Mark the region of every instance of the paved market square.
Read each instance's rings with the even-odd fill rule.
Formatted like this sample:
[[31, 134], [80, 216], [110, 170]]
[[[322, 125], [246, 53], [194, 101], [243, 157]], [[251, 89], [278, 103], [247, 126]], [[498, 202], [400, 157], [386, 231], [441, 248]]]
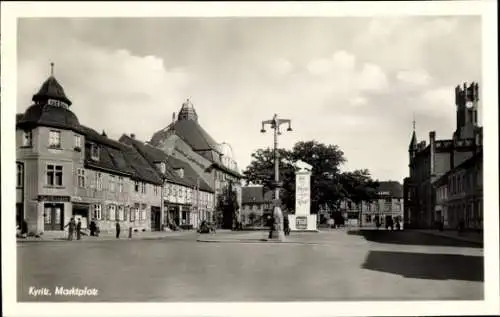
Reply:
[[[18, 301], [144, 302], [257, 301], [339, 301], [382, 300], [478, 300], [483, 298], [483, 248], [471, 243], [409, 231], [392, 232], [388, 231], [339, 229], [322, 231], [318, 233], [293, 233], [286, 243], [265, 242], [261, 241], [268, 234], [264, 231], [244, 232], [219, 232], [214, 235], [200, 235], [190, 232], [160, 239], [139, 239], [25, 242], [18, 243], [17, 251], [18, 269]], [[97, 290], [97, 294], [81, 296], [55, 294], [56, 288], [69, 290], [74, 287], [80, 289]], [[48, 289], [50, 295], [33, 296], [35, 289]]]

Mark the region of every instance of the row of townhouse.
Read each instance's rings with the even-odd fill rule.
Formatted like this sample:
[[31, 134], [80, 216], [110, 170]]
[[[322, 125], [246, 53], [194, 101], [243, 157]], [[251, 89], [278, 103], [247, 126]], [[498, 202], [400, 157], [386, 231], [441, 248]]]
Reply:
[[[175, 222], [178, 226], [196, 227], [201, 219], [198, 215], [199, 205], [211, 211], [214, 207], [214, 192], [208, 184], [202, 180], [193, 181], [192, 175], [197, 173], [188, 165], [175, 169], [171, 166], [171, 158], [166, 154], [158, 161], [153, 161], [138, 150], [137, 145], [111, 140], [104, 134], [80, 124], [75, 114], [70, 110], [71, 102], [66, 96], [63, 88], [51, 74], [32, 99], [33, 103], [23, 114], [16, 115], [16, 163], [17, 173], [16, 196], [16, 221], [26, 220], [29, 231], [38, 233], [43, 231], [62, 230], [72, 217], [81, 218], [85, 228], [92, 219], [96, 221], [101, 230], [111, 230], [116, 222], [121, 223], [123, 228], [131, 227], [140, 230], [161, 230], [164, 224]], [[185, 174], [191, 175], [186, 179]]]
[[480, 151], [470, 158], [445, 174], [433, 184], [436, 192], [435, 217], [436, 221], [442, 224], [444, 229], [455, 229], [462, 225], [467, 230], [482, 230], [483, 226], [483, 153]]
[[398, 182], [394, 181], [384, 181], [379, 183], [377, 198], [371, 201], [363, 201], [358, 203], [348, 200], [341, 200], [340, 209], [348, 223], [361, 226], [375, 226], [377, 221], [383, 225], [387, 222], [388, 218], [390, 218], [394, 221], [403, 221], [403, 214], [404, 206], [402, 185]]
[[266, 223], [266, 215], [271, 215], [272, 213], [274, 192], [270, 190], [265, 191], [263, 185], [255, 185], [250, 185], [242, 186], [242, 198], [241, 221], [243, 225], [252, 226], [264, 226]]

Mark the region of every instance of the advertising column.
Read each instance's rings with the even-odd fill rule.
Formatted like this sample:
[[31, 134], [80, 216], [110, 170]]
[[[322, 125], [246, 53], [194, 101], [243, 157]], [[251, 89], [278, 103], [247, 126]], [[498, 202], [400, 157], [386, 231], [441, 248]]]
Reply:
[[311, 215], [310, 210], [311, 193], [310, 190], [311, 185], [310, 183], [312, 166], [309, 165], [299, 160], [295, 165], [299, 169], [296, 173], [295, 214], [289, 216], [290, 227], [291, 231], [317, 231], [317, 222], [316, 215]]

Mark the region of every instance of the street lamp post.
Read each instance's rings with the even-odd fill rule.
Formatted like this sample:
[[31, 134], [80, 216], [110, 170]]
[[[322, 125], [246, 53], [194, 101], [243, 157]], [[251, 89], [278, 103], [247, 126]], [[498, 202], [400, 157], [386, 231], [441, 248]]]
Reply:
[[[281, 185], [279, 179], [279, 163], [278, 140], [278, 136], [282, 134], [279, 129], [281, 124], [288, 124], [287, 131], [292, 131], [291, 124], [291, 120], [287, 119], [279, 119], [277, 114], [274, 114], [273, 119], [269, 120], [262, 121], [262, 126], [261, 133], [266, 133], [265, 126], [268, 125], [273, 129], [274, 135], [274, 178], [275, 200], [279, 202], [279, 192]], [[282, 224], [283, 226], [283, 217], [281, 209], [275, 207], [274, 211], [277, 225], [278, 236], [281, 240], [284, 238]]]

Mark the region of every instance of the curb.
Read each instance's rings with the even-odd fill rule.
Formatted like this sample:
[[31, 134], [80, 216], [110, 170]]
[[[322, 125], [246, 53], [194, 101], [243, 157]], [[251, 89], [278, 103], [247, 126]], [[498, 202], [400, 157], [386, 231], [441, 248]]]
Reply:
[[[176, 236], [172, 236], [150, 237], [146, 237], [128, 238], [128, 237], [117, 239], [113, 237], [107, 237], [99, 239], [84, 239], [78, 240], [74, 239], [71, 241], [82, 242], [92, 242], [115, 241], [120, 241], [143, 240], [159, 240], [183, 237], [176, 234]], [[53, 242], [57, 242], [70, 241], [65, 238], [56, 238], [52, 239], [17, 239], [15, 243], [34, 243]]]
[[197, 239], [196, 242], [205, 243], [219, 243], [250, 244], [290, 244], [311, 245], [320, 245], [320, 243], [309, 242], [287, 241], [270, 240], [264, 239], [250, 239], [228, 240], [209, 240]]

